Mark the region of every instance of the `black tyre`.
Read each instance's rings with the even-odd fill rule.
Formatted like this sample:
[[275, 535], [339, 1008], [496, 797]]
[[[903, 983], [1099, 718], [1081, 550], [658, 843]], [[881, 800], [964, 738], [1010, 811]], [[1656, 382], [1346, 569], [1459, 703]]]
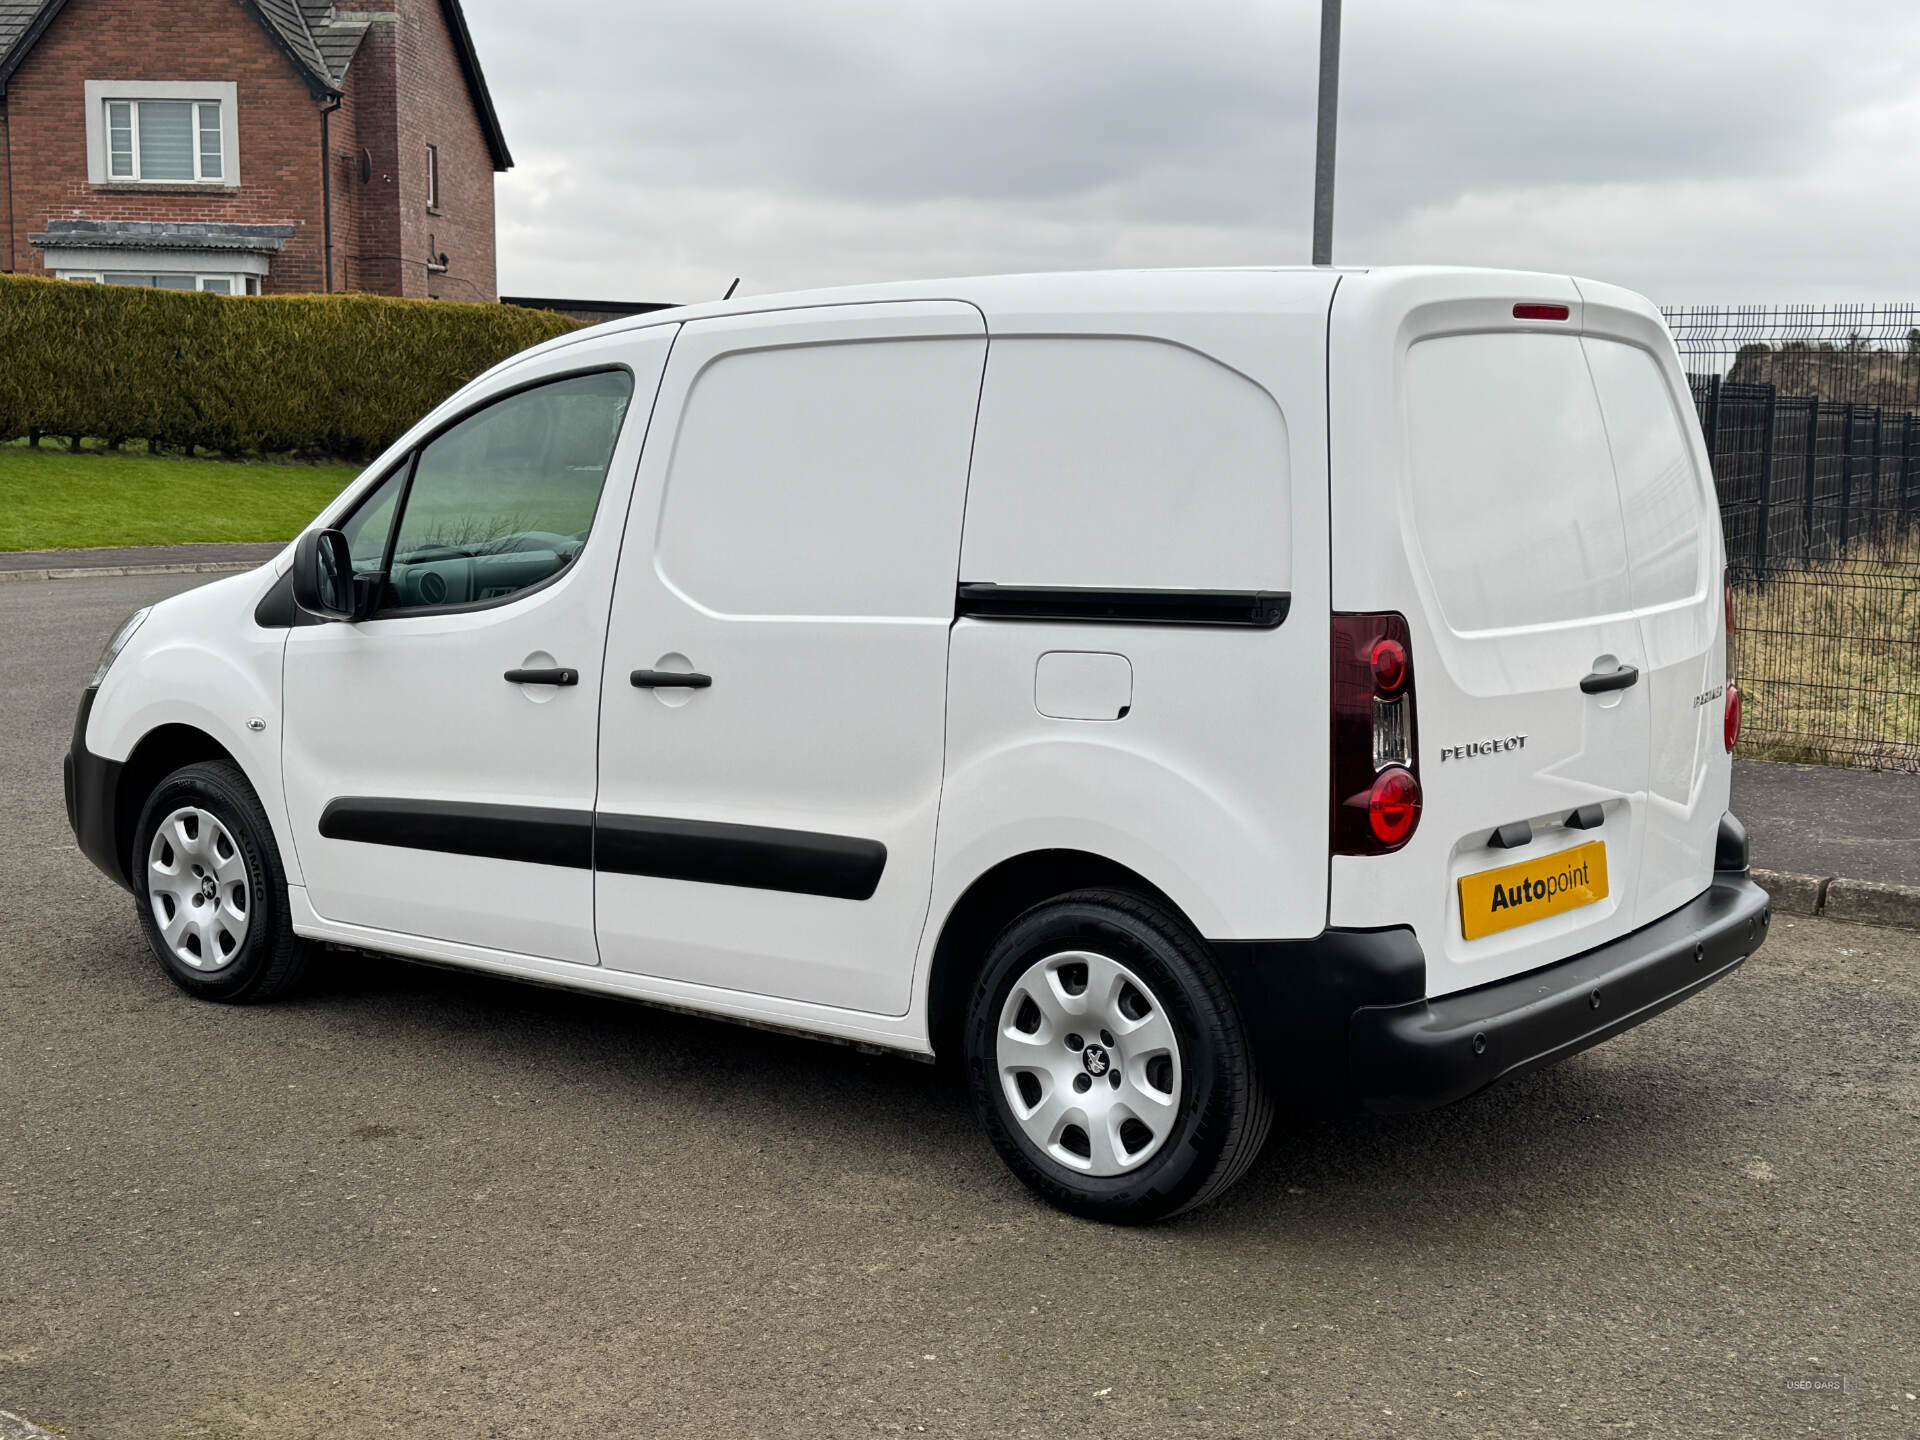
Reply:
[[1234, 1183], [1255, 1160], [1271, 1126], [1272, 1108], [1232, 998], [1204, 943], [1178, 915], [1124, 891], [1090, 890], [1065, 895], [1027, 911], [1002, 932], [988, 951], [965, 1021], [965, 1061], [974, 1107], [1005, 1162], [1038, 1196], [1071, 1213], [1118, 1223], [1151, 1223], [1205, 1203]]
[[243, 773], [228, 761], [207, 761], [186, 766], [165, 778], [147, 799], [137, 825], [130, 866], [141, 929], [155, 957], [175, 984], [198, 998], [229, 1003], [262, 1002], [286, 992], [296, 981], [311, 948], [293, 934], [288, 913], [285, 874], [267, 817]]

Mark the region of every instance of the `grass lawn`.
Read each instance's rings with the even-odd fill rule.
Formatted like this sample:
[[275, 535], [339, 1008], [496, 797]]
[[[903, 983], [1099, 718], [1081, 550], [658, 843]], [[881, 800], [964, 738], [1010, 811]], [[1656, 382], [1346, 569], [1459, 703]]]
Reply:
[[60, 442], [44, 441], [38, 450], [21, 443], [0, 444], [0, 551], [231, 541], [289, 540], [360, 471], [356, 465], [235, 462], [150, 456], [143, 451], [68, 453]]

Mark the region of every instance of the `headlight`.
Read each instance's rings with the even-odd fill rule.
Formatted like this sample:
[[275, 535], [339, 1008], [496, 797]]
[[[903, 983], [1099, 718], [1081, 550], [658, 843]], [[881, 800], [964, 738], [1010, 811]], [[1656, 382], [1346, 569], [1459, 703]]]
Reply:
[[101, 684], [115, 660], [140, 626], [151, 612], [151, 607], [144, 607], [127, 619], [117, 630], [104, 648], [88, 686], [95, 687]]

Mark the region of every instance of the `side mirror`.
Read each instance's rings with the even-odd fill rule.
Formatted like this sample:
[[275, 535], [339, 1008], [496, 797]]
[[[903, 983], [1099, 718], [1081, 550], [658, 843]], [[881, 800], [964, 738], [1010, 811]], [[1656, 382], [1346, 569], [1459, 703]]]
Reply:
[[346, 538], [338, 528], [304, 532], [296, 543], [291, 574], [294, 601], [300, 609], [323, 620], [352, 621], [363, 619], [370, 609], [374, 589], [369, 578], [355, 575]]

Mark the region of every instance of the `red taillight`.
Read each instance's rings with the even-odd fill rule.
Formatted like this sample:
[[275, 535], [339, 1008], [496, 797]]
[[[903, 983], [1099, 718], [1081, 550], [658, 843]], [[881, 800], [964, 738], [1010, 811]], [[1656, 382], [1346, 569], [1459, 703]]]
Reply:
[[1570, 316], [1570, 309], [1567, 305], [1536, 303], [1520, 303], [1514, 305], [1512, 313], [1515, 319], [1542, 321], [1567, 321]]
[[1388, 697], [1398, 692], [1406, 679], [1407, 659], [1404, 646], [1394, 639], [1384, 638], [1375, 642], [1370, 653], [1370, 660], [1377, 692]]
[[1385, 613], [1334, 615], [1332, 622], [1332, 838], [1333, 853], [1355, 855], [1383, 854], [1404, 845], [1417, 826], [1420, 806], [1414, 676], [1408, 625], [1401, 614]]
[[1741, 725], [1742, 713], [1741, 696], [1736, 684], [1729, 683], [1726, 688], [1724, 722], [1724, 742], [1726, 751], [1730, 754], [1736, 749]]
[[1406, 769], [1392, 768], [1378, 775], [1368, 794], [1368, 817], [1372, 834], [1384, 849], [1397, 848], [1410, 836], [1417, 822], [1421, 804], [1421, 791], [1417, 779]]

